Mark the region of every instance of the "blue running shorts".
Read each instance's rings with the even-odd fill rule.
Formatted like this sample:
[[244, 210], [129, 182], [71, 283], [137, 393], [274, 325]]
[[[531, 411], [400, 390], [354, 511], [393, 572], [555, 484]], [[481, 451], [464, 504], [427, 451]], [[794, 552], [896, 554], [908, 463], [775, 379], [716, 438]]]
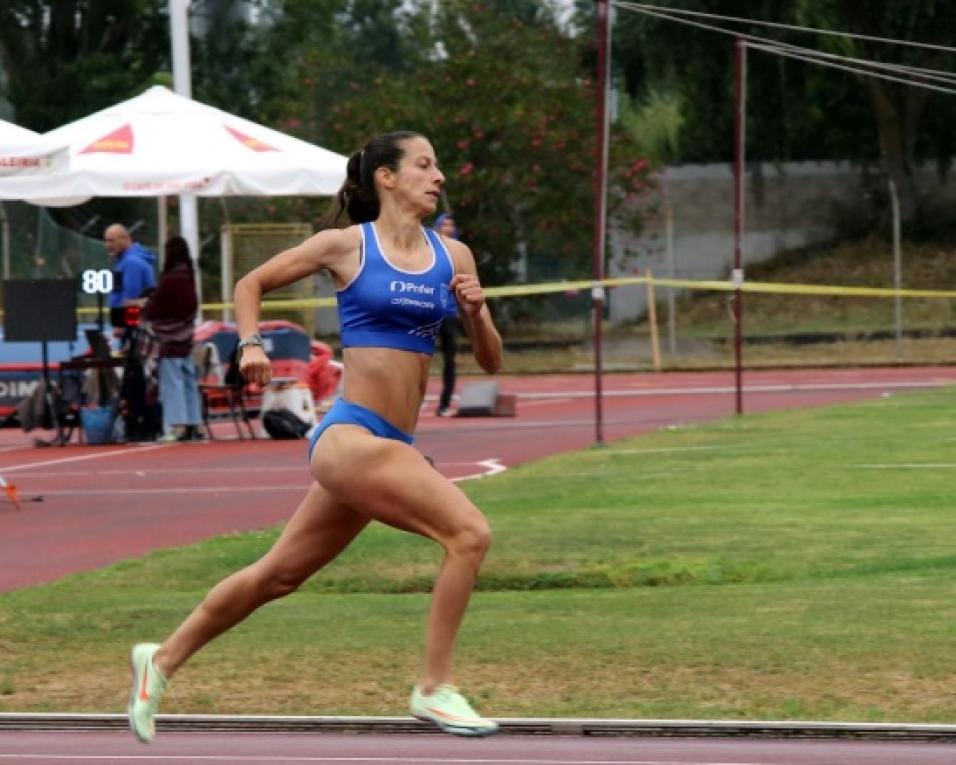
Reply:
[[308, 456], [310, 460], [315, 444], [324, 431], [329, 427], [336, 424], [344, 424], [357, 425], [364, 428], [376, 436], [396, 440], [410, 445], [414, 443], [414, 437], [397, 428], [375, 412], [362, 406], [347, 401], [340, 397], [335, 402], [330, 410], [324, 415], [309, 439]]

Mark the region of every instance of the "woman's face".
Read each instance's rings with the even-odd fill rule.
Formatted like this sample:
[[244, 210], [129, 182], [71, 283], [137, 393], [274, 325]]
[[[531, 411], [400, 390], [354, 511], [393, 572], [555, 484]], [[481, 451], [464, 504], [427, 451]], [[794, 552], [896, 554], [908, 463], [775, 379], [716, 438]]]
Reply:
[[396, 173], [383, 168], [378, 171], [385, 171], [380, 178], [383, 188], [393, 193], [396, 199], [403, 208], [410, 209], [418, 215], [423, 216], [433, 213], [437, 208], [445, 178], [438, 166], [434, 151], [431, 145], [426, 139], [417, 136], [401, 142], [404, 154]]

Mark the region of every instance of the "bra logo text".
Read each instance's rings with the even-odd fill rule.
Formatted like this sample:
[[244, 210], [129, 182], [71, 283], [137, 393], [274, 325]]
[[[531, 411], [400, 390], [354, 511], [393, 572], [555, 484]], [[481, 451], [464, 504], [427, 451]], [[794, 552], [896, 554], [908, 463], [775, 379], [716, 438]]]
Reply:
[[407, 292], [430, 295], [434, 294], [436, 288], [425, 285], [420, 285], [410, 282], [406, 282], [394, 280], [390, 282], [390, 291], [402, 293]]

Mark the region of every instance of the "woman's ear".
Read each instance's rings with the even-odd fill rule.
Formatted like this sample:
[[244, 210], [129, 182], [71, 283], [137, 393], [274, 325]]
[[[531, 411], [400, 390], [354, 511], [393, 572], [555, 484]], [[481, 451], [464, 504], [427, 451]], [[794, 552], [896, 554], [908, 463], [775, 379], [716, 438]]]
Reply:
[[395, 184], [395, 174], [389, 167], [381, 166], [376, 169], [374, 176], [378, 184], [384, 188], [391, 190]]

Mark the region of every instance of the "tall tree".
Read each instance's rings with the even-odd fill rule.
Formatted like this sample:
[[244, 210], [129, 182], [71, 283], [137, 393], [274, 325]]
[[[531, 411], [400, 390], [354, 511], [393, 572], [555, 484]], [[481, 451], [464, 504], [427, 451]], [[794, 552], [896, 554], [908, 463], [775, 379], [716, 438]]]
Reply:
[[[848, 159], [863, 162], [880, 161], [887, 176], [893, 178], [899, 191], [905, 217], [911, 221], [918, 213], [921, 198], [913, 170], [918, 159], [932, 157], [947, 163], [953, 152], [952, 119], [956, 114], [956, 98], [776, 56], [752, 49], [748, 54], [748, 157], [752, 160]], [[678, 161], [726, 161], [731, 159], [733, 143], [733, 37], [622, 9], [616, 37], [615, 59], [629, 93], [639, 104], [660, 93], [671, 95], [681, 108]], [[846, 0], [760, 0], [746, 5], [726, 0], [677, 0], [658, 4], [705, 12], [946, 45], [956, 24], [956, 5], [942, 0], [875, 0], [863, 4]], [[938, 51], [885, 45], [842, 37], [791, 32], [761, 26], [714, 21], [710, 23], [824, 52], [912, 66], [953, 71], [956, 57]]]
[[[922, 199], [914, 171], [919, 158], [932, 157], [948, 164], [953, 148], [951, 124], [956, 114], [956, 95], [935, 93], [930, 90], [871, 77], [862, 80], [872, 108], [883, 168], [898, 190], [904, 220], [913, 220], [919, 214]], [[809, 23], [872, 37], [882, 37], [941, 46], [952, 46], [952, 31], [956, 26], [956, 5], [944, 0], [869, 0], [865, 3], [853, 3], [845, 0], [800, 0], [800, 13]], [[956, 55], [937, 49], [882, 43], [864, 39], [840, 38], [823, 38], [820, 46], [843, 54], [891, 64], [953, 72], [956, 68]], [[929, 110], [934, 113], [926, 120]]]
[[[625, 90], [639, 105], [663, 94], [680, 103], [681, 119], [678, 162], [730, 161], [733, 157], [734, 67], [734, 37], [622, 9], [619, 14], [615, 38], [614, 60]], [[854, 78], [756, 50], [748, 51], [748, 156], [753, 160], [778, 161], [809, 159], [854, 159], [872, 155], [876, 145], [869, 137], [866, 94]], [[761, 0], [745, 4], [723, 0], [676, 0], [662, 4], [682, 9], [786, 23], [798, 22], [798, 0]], [[814, 38], [760, 26], [702, 21], [796, 45], [812, 45]]]
[[[347, 34], [333, 41], [319, 35], [301, 43], [301, 53], [294, 57], [301, 93], [286, 103], [287, 120], [293, 120], [321, 143], [345, 152], [354, 150], [376, 131], [401, 128], [417, 130], [431, 137], [447, 177], [448, 199], [486, 277], [496, 282], [511, 280], [530, 258], [532, 276], [568, 276], [586, 273], [590, 256], [593, 207], [593, 76], [581, 63], [580, 41], [565, 34], [546, 5], [518, 0], [487, 2], [444, 0], [441, 4], [396, 2], [391, 9], [393, 24], [401, 33], [387, 52], [363, 46], [364, 35], [351, 36], [349, 30], [361, 30], [377, 18], [359, 3], [350, 4], [342, 27]], [[626, 137], [615, 145], [614, 165], [623, 184], [615, 186], [623, 195], [647, 182], [648, 168], [631, 152]]]
[[43, 132], [133, 95], [151, 82], [155, 74], [168, 60], [168, 24], [162, 12], [162, 0], [5, 0], [0, 5], [0, 52], [8, 77], [8, 97], [15, 107], [19, 124]]

